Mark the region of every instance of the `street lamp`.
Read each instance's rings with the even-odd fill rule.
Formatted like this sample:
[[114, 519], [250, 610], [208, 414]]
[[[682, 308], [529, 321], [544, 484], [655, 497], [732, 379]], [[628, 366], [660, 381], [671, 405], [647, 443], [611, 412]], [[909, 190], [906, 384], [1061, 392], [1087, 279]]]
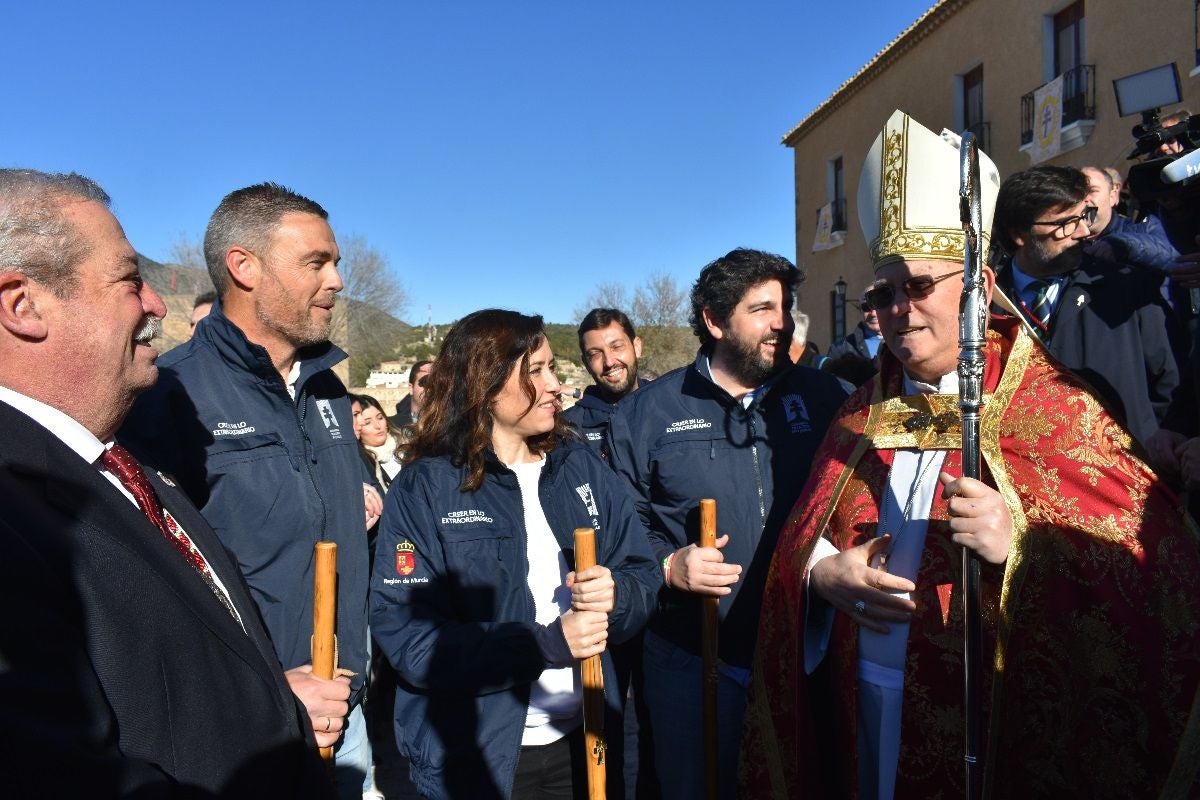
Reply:
[[841, 275], [830, 294], [831, 306], [832, 334], [833, 333], [832, 341], [837, 341], [844, 338], [846, 334], [846, 296], [847, 284]]

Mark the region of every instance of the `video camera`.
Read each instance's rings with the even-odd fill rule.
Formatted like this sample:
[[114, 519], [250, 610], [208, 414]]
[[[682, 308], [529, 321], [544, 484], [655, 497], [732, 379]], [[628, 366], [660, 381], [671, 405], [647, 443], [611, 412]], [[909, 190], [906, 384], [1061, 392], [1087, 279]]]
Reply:
[[1190, 151], [1200, 146], [1200, 116], [1193, 115], [1168, 126], [1161, 125], [1159, 109], [1143, 112], [1143, 122], [1132, 127], [1132, 133], [1136, 141], [1136, 146], [1127, 158], [1131, 160], [1156, 152], [1162, 145], [1177, 141], [1182, 145], [1184, 151]]
[[1182, 152], [1148, 160], [1130, 167], [1126, 181], [1130, 193], [1138, 202], [1140, 208], [1147, 210], [1163, 204], [1178, 208], [1181, 203], [1192, 201], [1192, 208], [1200, 210], [1200, 179], [1196, 177], [1200, 172], [1200, 115], [1192, 115], [1188, 119], [1167, 127], [1138, 125], [1132, 130], [1138, 138], [1138, 147], [1129, 155], [1131, 159], [1158, 151], [1161, 144], [1176, 141], [1183, 147]]
[[1158, 152], [1164, 144], [1178, 143], [1180, 151], [1134, 165], [1130, 169], [1125, 183], [1142, 210], [1158, 214], [1177, 250], [1186, 253], [1195, 251], [1196, 221], [1200, 216], [1200, 116], [1190, 116], [1162, 125], [1160, 113], [1162, 107], [1181, 102], [1178, 72], [1173, 62], [1155, 68], [1113, 80], [1119, 116], [1141, 115], [1141, 122], [1131, 129], [1137, 144], [1127, 158], [1133, 159]]

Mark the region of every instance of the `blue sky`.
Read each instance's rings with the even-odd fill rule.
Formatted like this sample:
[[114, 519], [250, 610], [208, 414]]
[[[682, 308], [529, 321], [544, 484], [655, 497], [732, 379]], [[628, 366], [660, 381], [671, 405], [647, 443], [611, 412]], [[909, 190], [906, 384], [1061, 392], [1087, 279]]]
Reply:
[[410, 294], [409, 321], [423, 323], [428, 304], [440, 322], [492, 304], [542, 314], [551, 322], [573, 322], [573, 310], [599, 281], [637, 286], [652, 272], [668, 272], [688, 286], [702, 265], [737, 245], [794, 255], [792, 163], [780, 137], [930, 6], [933, 0], [860, 0], [846, 3], [788, 2], [484, 2], [139, 2], [6, 3], [4, 47], [0, 51], [7, 112], [0, 116], [0, 164], [87, 173], [107, 188], [133, 245], [151, 258], [166, 260], [178, 235], [200, 236], [213, 208], [227, 191], [262, 180], [280, 181], [324, 204], [338, 232], [360, 234], [385, 255]]

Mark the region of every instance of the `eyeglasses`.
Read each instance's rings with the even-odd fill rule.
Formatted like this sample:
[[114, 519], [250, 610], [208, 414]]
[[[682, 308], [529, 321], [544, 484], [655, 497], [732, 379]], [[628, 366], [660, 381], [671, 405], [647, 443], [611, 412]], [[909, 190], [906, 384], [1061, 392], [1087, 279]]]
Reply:
[[1086, 222], [1089, 227], [1095, 223], [1097, 216], [1098, 208], [1094, 206], [1085, 206], [1084, 213], [1058, 220], [1032, 222], [1030, 227], [1039, 225], [1052, 227], [1051, 236], [1059, 240], [1071, 237], [1076, 231], [1080, 222]]
[[[958, 269], [938, 276], [920, 275], [909, 278], [900, 284], [909, 300], [918, 300], [929, 296], [933, 291], [936, 284], [951, 277], [963, 275], [962, 269]], [[877, 310], [892, 305], [896, 296], [897, 287], [890, 283], [882, 282], [873, 286], [864, 293], [866, 301], [863, 306], [864, 310], [869, 306]]]
[[875, 306], [869, 300], [864, 297], [859, 303], [860, 311], [863, 313], [868, 313], [876, 310]]

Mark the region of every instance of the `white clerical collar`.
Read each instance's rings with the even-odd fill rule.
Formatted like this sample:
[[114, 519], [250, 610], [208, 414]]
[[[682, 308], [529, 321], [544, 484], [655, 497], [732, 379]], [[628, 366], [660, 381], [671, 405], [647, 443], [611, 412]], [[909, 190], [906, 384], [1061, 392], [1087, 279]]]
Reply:
[[58, 438], [70, 449], [75, 452], [88, 464], [94, 464], [99, 458], [106, 447], [94, 434], [78, 421], [58, 409], [6, 387], [0, 386], [0, 400], [29, 417]]
[[921, 393], [927, 394], [931, 393], [958, 394], [959, 390], [959, 381], [957, 371], [942, 376], [937, 384], [926, 383], [913, 379], [905, 372], [903, 376], [903, 390], [906, 395]]

